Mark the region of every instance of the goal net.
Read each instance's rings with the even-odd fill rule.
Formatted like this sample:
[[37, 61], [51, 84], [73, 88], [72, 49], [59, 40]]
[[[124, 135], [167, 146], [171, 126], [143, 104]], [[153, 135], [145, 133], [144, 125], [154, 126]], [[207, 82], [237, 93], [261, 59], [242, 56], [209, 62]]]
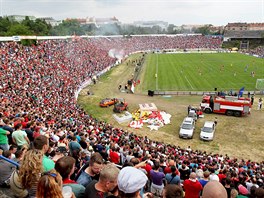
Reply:
[[259, 90], [264, 90], [264, 79], [257, 79], [256, 82], [256, 89]]

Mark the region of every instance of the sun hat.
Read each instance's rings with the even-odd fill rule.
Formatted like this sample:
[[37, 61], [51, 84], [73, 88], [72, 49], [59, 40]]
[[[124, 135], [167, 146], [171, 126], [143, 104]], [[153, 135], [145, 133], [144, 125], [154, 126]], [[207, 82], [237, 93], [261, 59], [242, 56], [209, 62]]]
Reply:
[[136, 168], [132, 167], [124, 167], [120, 172], [118, 176], [118, 186], [119, 190], [125, 193], [134, 193], [144, 187], [148, 179], [146, 175], [140, 170]]

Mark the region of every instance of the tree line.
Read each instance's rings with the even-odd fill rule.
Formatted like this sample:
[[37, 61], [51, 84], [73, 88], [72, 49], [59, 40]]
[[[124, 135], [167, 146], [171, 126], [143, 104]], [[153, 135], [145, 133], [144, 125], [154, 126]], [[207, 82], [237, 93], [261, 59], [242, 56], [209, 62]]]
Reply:
[[47, 36], [55, 36], [78, 35], [125, 35], [148, 34], [168, 34], [191, 33], [200, 33], [205, 35], [212, 34], [219, 34], [219, 32], [215, 33], [210, 31], [210, 25], [206, 25], [202, 27], [196, 29], [188, 30], [176, 28], [176, 26], [172, 24], [169, 24], [167, 29], [162, 28], [158, 25], [150, 27], [141, 27], [133, 25], [121, 25], [116, 23], [112, 24], [107, 24], [99, 26], [94, 24], [87, 24], [83, 25], [75, 19], [69, 20], [64, 20], [58, 25], [53, 27], [49, 24], [43, 19], [30, 20], [28, 16], [26, 16], [25, 19], [20, 22], [12, 20], [7, 17], [0, 17], [0, 36], [9, 36], [24, 35]]

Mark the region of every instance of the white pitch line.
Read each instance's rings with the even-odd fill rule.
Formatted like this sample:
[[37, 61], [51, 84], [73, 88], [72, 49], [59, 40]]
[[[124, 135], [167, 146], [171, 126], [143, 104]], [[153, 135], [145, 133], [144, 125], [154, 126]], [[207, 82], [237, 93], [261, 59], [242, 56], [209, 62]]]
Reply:
[[192, 89], [194, 90], [194, 89], [187, 77], [185, 75], [185, 78], [188, 82]]

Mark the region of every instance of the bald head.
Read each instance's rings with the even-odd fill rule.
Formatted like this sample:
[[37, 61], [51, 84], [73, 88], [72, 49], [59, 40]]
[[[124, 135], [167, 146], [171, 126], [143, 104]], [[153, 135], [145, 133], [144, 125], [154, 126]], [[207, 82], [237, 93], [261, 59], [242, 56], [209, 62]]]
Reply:
[[196, 179], [196, 173], [192, 172], [190, 175], [190, 179]]
[[203, 189], [202, 198], [227, 198], [227, 193], [225, 189], [221, 183], [217, 181], [209, 181], [204, 187]]
[[174, 166], [175, 164], [174, 160], [170, 160], [169, 162], [169, 166]]

